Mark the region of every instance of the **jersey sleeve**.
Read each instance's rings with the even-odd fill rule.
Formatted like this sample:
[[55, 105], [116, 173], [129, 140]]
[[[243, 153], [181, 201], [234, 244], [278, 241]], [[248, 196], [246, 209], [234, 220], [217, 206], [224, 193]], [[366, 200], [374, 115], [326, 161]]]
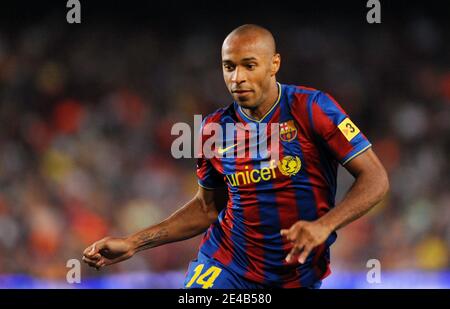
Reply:
[[203, 147], [204, 143], [209, 136], [204, 134], [204, 127], [207, 122], [208, 124], [208, 117], [204, 119], [201, 127], [199, 136], [200, 142], [198, 143], [201, 148], [197, 150], [197, 162], [196, 171], [198, 180], [198, 184], [202, 187], [206, 189], [212, 190], [226, 185], [223, 177], [216, 169], [213, 165], [210, 159], [206, 158], [203, 152]]
[[312, 102], [310, 109], [310, 115], [314, 131], [326, 144], [336, 159], [343, 165], [344, 165], [357, 156], [372, 146], [366, 137], [352, 121], [347, 114], [338, 103], [329, 95], [319, 91]]

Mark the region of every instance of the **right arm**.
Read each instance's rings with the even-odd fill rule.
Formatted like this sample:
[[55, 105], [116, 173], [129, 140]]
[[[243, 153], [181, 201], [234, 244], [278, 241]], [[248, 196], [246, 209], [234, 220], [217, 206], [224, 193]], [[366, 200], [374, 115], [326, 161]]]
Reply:
[[114, 238], [108, 237], [96, 242], [85, 249], [83, 259], [88, 265], [97, 268], [113, 264], [130, 258], [137, 252], [169, 243], [184, 240], [198, 235], [206, 230], [217, 218], [219, 209], [224, 206], [226, 199], [226, 193], [222, 190], [208, 190], [199, 186], [198, 191], [194, 198], [166, 219], [158, 224], [149, 227], [136, 233], [124, 238]]

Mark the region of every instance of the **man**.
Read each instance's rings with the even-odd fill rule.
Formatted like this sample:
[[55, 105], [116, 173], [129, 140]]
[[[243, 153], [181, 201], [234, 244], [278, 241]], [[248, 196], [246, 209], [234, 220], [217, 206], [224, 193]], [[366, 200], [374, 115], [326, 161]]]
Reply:
[[[257, 25], [244, 25], [229, 33], [222, 46], [222, 59], [224, 80], [234, 100], [232, 104], [209, 115], [203, 123], [203, 130], [209, 124], [255, 124], [258, 130], [260, 124], [279, 124], [278, 163], [259, 156], [242, 158], [218, 156], [207, 158], [203, 156], [198, 160], [197, 173], [200, 186], [195, 197], [163, 222], [124, 238], [105, 238], [89, 246], [84, 252], [83, 260], [91, 266], [98, 268], [125, 260], [142, 250], [193, 237], [206, 231], [199, 249], [198, 258], [190, 263], [184, 284], [186, 288], [225, 288], [320, 287], [321, 280], [329, 274], [329, 248], [336, 238], [335, 231], [365, 214], [386, 195], [389, 186], [386, 172], [371, 148], [371, 145], [335, 100], [325, 93], [309, 88], [278, 84], [275, 77], [280, 67], [280, 55], [276, 52], [274, 39], [269, 31]], [[338, 162], [355, 177], [355, 182], [342, 201], [334, 206]], [[239, 142], [230, 146], [219, 147], [219, 153], [234, 152], [248, 144]], [[222, 210], [220, 200], [224, 193], [220, 189], [227, 186], [229, 201]], [[267, 133], [267, 139], [274, 138]]]

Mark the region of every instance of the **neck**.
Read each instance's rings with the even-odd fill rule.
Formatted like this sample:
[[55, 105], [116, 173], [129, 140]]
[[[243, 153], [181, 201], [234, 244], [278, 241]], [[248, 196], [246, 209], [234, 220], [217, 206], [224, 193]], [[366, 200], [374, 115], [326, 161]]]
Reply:
[[254, 109], [250, 109], [242, 107], [243, 112], [248, 116], [252, 118], [257, 120], [261, 120], [273, 106], [277, 101], [278, 100], [279, 92], [278, 85], [276, 81], [274, 81], [271, 85], [267, 97], [258, 107]]

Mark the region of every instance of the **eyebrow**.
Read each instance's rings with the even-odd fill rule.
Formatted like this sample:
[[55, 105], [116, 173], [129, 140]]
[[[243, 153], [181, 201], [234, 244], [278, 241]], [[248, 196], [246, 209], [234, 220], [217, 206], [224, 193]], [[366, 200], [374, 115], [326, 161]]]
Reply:
[[[254, 61], [255, 61], [258, 59], [254, 57], [247, 57], [240, 60], [243, 62]], [[221, 62], [223, 63], [233, 63], [233, 61], [226, 59]]]

